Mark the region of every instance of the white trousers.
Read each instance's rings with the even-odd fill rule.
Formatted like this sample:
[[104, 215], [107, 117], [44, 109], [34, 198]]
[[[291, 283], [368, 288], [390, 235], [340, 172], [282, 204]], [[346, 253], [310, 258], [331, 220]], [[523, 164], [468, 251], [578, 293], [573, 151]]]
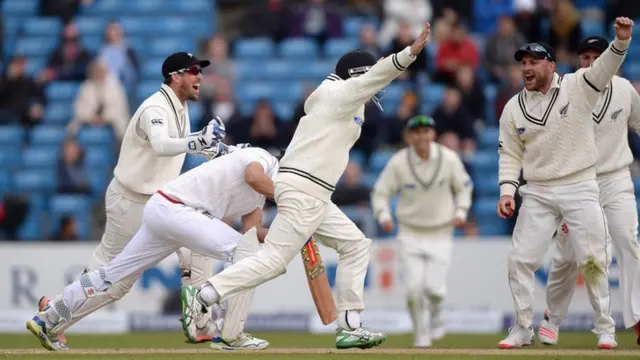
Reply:
[[[95, 249], [88, 267], [89, 270], [95, 270], [111, 262], [116, 256], [120, 254], [141, 227], [143, 214], [147, 202], [141, 199], [133, 201], [131, 196], [125, 196], [126, 190], [113, 178], [106, 191], [105, 198], [106, 220], [105, 229], [100, 243]], [[120, 299], [128, 293], [135, 282], [142, 275], [141, 271], [115, 283], [106, 293], [101, 293], [86, 304], [84, 308], [74, 313], [71, 321], [65, 323], [59, 329], [63, 331], [88, 315]], [[179, 265], [184, 272], [188, 270], [192, 278], [182, 277], [183, 285], [201, 285], [213, 274], [213, 260], [184, 248], [178, 249]]]
[[522, 203], [513, 234], [512, 242], [513, 246], [509, 256], [508, 266], [509, 270], [508, 276], [511, 292], [514, 300], [516, 313], [516, 324], [527, 328], [533, 326], [533, 293], [535, 285], [534, 273], [541, 265], [554, 233], [563, 219], [574, 234], [573, 240], [577, 264], [587, 280], [587, 287], [595, 314], [595, 328], [598, 333], [614, 333], [615, 326], [610, 314], [610, 297], [608, 279], [608, 266], [610, 257], [605, 217], [599, 202], [599, 189], [596, 180], [559, 186], [544, 186], [532, 184], [523, 185], [520, 189]]
[[441, 309], [446, 293], [446, 280], [450, 263], [453, 244], [452, 239], [452, 234], [444, 234], [422, 235], [406, 234], [401, 232], [398, 237], [398, 249], [400, 264], [406, 292], [408, 309], [412, 320], [414, 335], [414, 342], [417, 344], [429, 334], [424, 317], [424, 311], [428, 308], [431, 315], [431, 323], [441, 322]]
[[[598, 180], [600, 191], [600, 201], [607, 219], [608, 229], [617, 255], [620, 268], [620, 285], [622, 293], [623, 316], [625, 327], [630, 328], [640, 321], [640, 247], [637, 238], [638, 217], [633, 183], [629, 171]], [[574, 230], [567, 225], [566, 230], [561, 228], [556, 238], [557, 248], [552, 267], [548, 280], [547, 293], [547, 304], [550, 320], [557, 325], [566, 317], [571, 299], [575, 289], [578, 272], [578, 266], [575, 259], [574, 243]]]
[[[185, 247], [193, 251], [215, 259], [230, 261], [242, 235], [223, 222], [188, 206], [171, 202], [158, 194], [151, 197], [144, 210], [142, 226], [123, 250], [108, 264], [88, 273], [87, 275], [67, 286], [61, 296], [65, 306], [65, 310], [56, 309], [58, 313], [65, 321], [60, 324], [64, 324], [73, 318], [73, 314], [77, 312], [98, 295], [110, 289], [116, 284], [155, 265], [180, 248]], [[60, 332], [59, 326], [53, 330]], [[85, 294], [91, 294], [90, 298]]]
[[336, 279], [337, 303], [337, 311], [364, 310], [363, 295], [364, 280], [369, 261], [371, 240], [367, 238], [349, 218], [333, 203], [325, 202], [306, 194], [291, 186], [276, 182], [275, 195], [277, 206], [277, 213], [270, 227], [262, 249], [254, 255], [244, 259], [212, 277], [209, 282], [216, 290], [223, 300], [245, 290], [253, 288], [286, 272], [286, 267], [300, 252], [302, 247], [312, 235], [320, 243], [336, 250], [339, 255]]

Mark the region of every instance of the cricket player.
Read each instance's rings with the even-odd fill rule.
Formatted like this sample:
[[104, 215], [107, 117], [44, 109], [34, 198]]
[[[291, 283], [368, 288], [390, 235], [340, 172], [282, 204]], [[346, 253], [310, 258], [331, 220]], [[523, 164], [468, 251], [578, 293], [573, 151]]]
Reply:
[[610, 315], [610, 299], [608, 277], [609, 240], [606, 229], [606, 222], [599, 200], [599, 189], [596, 180], [596, 163], [598, 152], [595, 141], [592, 115], [595, 105], [623, 62], [631, 37], [633, 21], [620, 16], [615, 22], [615, 40], [590, 67], [561, 77], [555, 73], [555, 50], [548, 45], [536, 43], [525, 44], [515, 54], [515, 59], [520, 62], [526, 88], [510, 99], [505, 107], [500, 120], [499, 151], [499, 166], [500, 196], [496, 211], [501, 218], [513, 216], [515, 209], [514, 197], [521, 169], [527, 184], [518, 189], [523, 200], [513, 234], [513, 246], [508, 259], [509, 281], [516, 312], [516, 322], [505, 339], [499, 342], [499, 347], [507, 349], [530, 345], [534, 343], [533, 310], [534, 272], [540, 267], [553, 235], [563, 219], [575, 235], [572, 239], [577, 263], [586, 279], [595, 315], [595, 327], [599, 347], [612, 347], [616, 345], [613, 320]]
[[[399, 223], [398, 244], [403, 278], [405, 282], [409, 310], [413, 323], [415, 347], [430, 347], [433, 340], [441, 339], [445, 334], [444, 322], [441, 317], [441, 308], [446, 292], [446, 281], [451, 255], [454, 226], [462, 226], [466, 220], [472, 197], [472, 183], [458, 155], [453, 151], [432, 141], [436, 136], [434, 119], [423, 115], [409, 119], [407, 126], [407, 139], [410, 146], [396, 153], [388, 162], [377, 180], [372, 193], [372, 205], [377, 220], [384, 231], [391, 232], [395, 227], [389, 204], [391, 198], [399, 192], [400, 198], [396, 214]], [[424, 315], [426, 308], [430, 311], [430, 328], [426, 326]]]
[[[640, 132], [640, 96], [629, 81], [616, 75], [612, 80], [602, 92], [592, 116], [595, 123], [596, 144], [599, 150], [596, 166], [597, 181], [600, 189], [600, 201], [606, 217], [609, 232], [619, 260], [624, 322], [627, 328], [634, 327], [640, 344], [640, 246], [637, 240], [638, 217], [633, 183], [631, 177], [629, 166], [634, 160], [628, 144], [628, 128], [633, 128], [636, 132]], [[547, 310], [540, 326], [538, 336], [542, 343], [550, 345], [557, 345], [560, 321], [567, 315], [572, 295], [575, 289], [578, 270], [572, 245], [576, 242], [571, 238], [574, 232], [564, 223], [556, 234], [557, 252], [548, 278], [547, 291]], [[595, 36], [584, 39], [579, 46], [579, 63], [581, 68], [588, 68], [608, 47], [608, 40]]]
[[[95, 250], [87, 270], [96, 269], [110, 262], [125, 246], [140, 227], [143, 210], [148, 200], [162, 185], [178, 177], [183, 166], [186, 153], [197, 154], [210, 158], [217, 155], [225, 134], [224, 124], [216, 118], [198, 132], [190, 132], [190, 121], [187, 101], [196, 101], [199, 96], [202, 69], [210, 65], [210, 60], [199, 60], [190, 53], [180, 52], [167, 56], [162, 66], [162, 74], [165, 79], [159, 90], [144, 101], [134, 114], [125, 132], [117, 165], [114, 170], [114, 176], [105, 193], [106, 227], [100, 243]], [[81, 308], [74, 312], [73, 319], [60, 325], [58, 337], [51, 340], [55, 347], [62, 349], [66, 348], [63, 332], [66, 328], [87, 315], [123, 297], [142, 273], [135, 273], [110, 287], [108, 291], [100, 293], [86, 301]], [[211, 259], [186, 251], [179, 254], [181, 267], [192, 274], [200, 274], [201, 283], [212, 275], [213, 264]], [[39, 303], [40, 310], [48, 303], [49, 299], [44, 296]], [[191, 283], [183, 277], [183, 282]], [[193, 338], [200, 334], [193, 334]]]
[[[264, 231], [261, 227], [262, 211], [266, 197], [273, 197], [273, 180], [278, 170], [278, 160], [261, 148], [246, 148], [205, 163], [168, 182], [150, 198], [144, 208], [141, 227], [122, 251], [109, 263], [82, 275], [29, 321], [26, 326], [40, 341], [43, 347], [54, 350], [50, 335], [56, 333], [59, 327], [74, 320], [74, 314], [92, 299], [110, 290], [123, 280], [154, 266], [182, 247], [215, 259], [235, 262], [259, 250], [258, 236], [264, 238]], [[244, 291], [228, 301], [229, 306], [222, 330], [231, 339], [218, 345], [246, 349], [262, 349], [268, 346], [268, 341], [255, 338], [243, 332], [253, 291]], [[260, 227], [260, 233], [248, 232], [244, 236], [223, 222], [221, 218], [241, 216], [243, 231]], [[184, 317], [187, 323], [199, 319]]]
[[406, 69], [423, 49], [428, 40], [431, 25], [425, 24], [423, 31], [412, 45], [380, 61], [371, 53], [361, 50], [352, 51], [342, 56], [336, 64], [335, 73], [330, 75], [310, 94], [305, 103], [305, 112], [284, 155], [276, 182], [275, 197], [277, 214], [270, 227], [263, 249], [256, 254], [237, 263], [213, 277], [197, 292], [196, 300], [207, 307], [231, 297], [244, 290], [253, 288], [286, 272], [287, 265], [298, 253], [312, 234], [317, 241], [336, 250], [339, 256], [336, 280], [338, 322], [336, 348], [370, 348], [378, 345], [386, 339], [385, 334], [368, 331], [361, 326], [360, 313], [364, 308], [363, 295], [365, 274], [369, 262], [371, 241], [357, 227], [330, 199], [336, 184], [346, 168], [350, 149], [359, 137], [364, 119], [364, 105], [371, 100], [377, 101], [375, 95]]

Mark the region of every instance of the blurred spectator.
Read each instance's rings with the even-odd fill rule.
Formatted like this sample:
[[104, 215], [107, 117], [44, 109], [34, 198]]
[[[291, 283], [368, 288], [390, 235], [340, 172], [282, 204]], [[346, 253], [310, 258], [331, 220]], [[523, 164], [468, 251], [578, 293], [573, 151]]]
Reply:
[[29, 204], [28, 200], [19, 194], [5, 193], [0, 204], [0, 240], [19, 240], [18, 235], [18, 231], [26, 218], [29, 211]]
[[365, 207], [369, 206], [371, 189], [363, 184], [362, 183], [361, 175], [362, 171], [358, 163], [350, 162], [345, 169], [345, 171], [342, 177], [342, 181], [338, 183], [332, 197], [332, 201], [339, 206], [360, 206]]
[[398, 109], [392, 118], [385, 122], [388, 126], [387, 133], [388, 139], [387, 137], [388, 144], [399, 147], [404, 145], [404, 131], [407, 121], [418, 114], [419, 106], [418, 96], [414, 92], [407, 91], [403, 95]]
[[42, 118], [44, 111], [44, 107], [45, 99], [43, 86], [25, 73], [28, 61], [25, 57], [17, 56], [12, 59], [7, 68], [0, 81], [0, 123], [19, 122], [26, 126], [31, 126], [38, 123]]
[[77, 222], [74, 217], [70, 215], [66, 215], [61, 218], [59, 222], [59, 228], [56, 234], [55, 233], [51, 240], [58, 241], [75, 241], [79, 239], [77, 231]]
[[382, 14], [382, 10], [381, 5], [379, 0], [350, 0], [349, 3], [349, 16], [371, 17], [380, 18]]
[[120, 24], [114, 21], [108, 24], [105, 31], [104, 38], [104, 45], [100, 51], [99, 56], [104, 62], [109, 70], [120, 80], [128, 94], [134, 94], [139, 76], [140, 64], [136, 53], [126, 42]]
[[478, 50], [474, 41], [468, 36], [466, 28], [462, 23], [458, 22], [454, 27], [450, 37], [440, 43], [436, 57], [436, 63], [437, 69], [433, 79], [440, 82], [450, 83], [454, 81], [455, 74], [461, 66], [466, 65], [471, 67], [474, 71], [478, 68], [480, 61]]
[[442, 103], [434, 112], [433, 117], [436, 123], [436, 129], [438, 136], [438, 142], [461, 154], [464, 158], [475, 150], [475, 145], [473, 125], [473, 119], [465, 105], [462, 102], [462, 96], [459, 90], [453, 86], [449, 86], [446, 90], [443, 97]]
[[285, 36], [285, 19], [287, 14], [286, 9], [286, 0], [253, 0], [251, 6], [247, 7], [240, 26], [241, 33], [243, 37], [270, 37], [277, 42]]
[[574, 63], [574, 56], [577, 52], [577, 47], [582, 37], [582, 33], [580, 25], [580, 13], [570, 0], [557, 0], [554, 10], [551, 15], [551, 26], [549, 30], [549, 36], [548, 40], [549, 44], [556, 49], [558, 62]]
[[201, 48], [197, 58], [211, 60], [211, 65], [203, 69], [203, 78], [200, 87], [201, 96], [206, 97], [211, 97], [216, 87], [217, 82], [222, 78], [229, 79], [233, 84], [235, 81], [235, 72], [232, 61], [228, 58], [228, 44], [224, 37], [220, 35], [215, 35], [208, 39]]
[[261, 99], [256, 105], [253, 115], [228, 127], [229, 133], [236, 143], [250, 143], [252, 146], [259, 147], [271, 152], [276, 152], [287, 145], [287, 137], [289, 134], [286, 124], [281, 121], [274, 113], [270, 102], [265, 99]]
[[432, 24], [432, 29], [431, 38], [434, 43], [439, 43], [449, 38], [452, 32], [455, 25], [459, 21], [458, 16], [455, 11], [449, 8], [445, 8], [440, 16], [438, 16]]
[[40, 15], [48, 17], [57, 17], [61, 19], [65, 24], [71, 21], [72, 19], [78, 12], [81, 4], [90, 4], [94, 2], [94, 0], [40, 0], [40, 4], [39, 7], [40, 11]]
[[409, 33], [412, 38], [417, 37], [421, 32], [425, 23], [431, 20], [433, 13], [430, 0], [384, 0], [383, 5], [383, 21], [379, 36], [379, 43], [384, 47], [390, 46], [391, 41], [398, 36], [401, 24], [406, 23], [409, 28]]
[[462, 66], [456, 74], [456, 84], [462, 95], [462, 101], [469, 110], [469, 113], [472, 117], [474, 121], [480, 121], [484, 122], [485, 114], [485, 103], [484, 88], [477, 80], [474, 70], [468, 66]]
[[[443, 16], [448, 17], [449, 15], [444, 16], [447, 12], [451, 12], [455, 14], [457, 19], [463, 19], [468, 22], [473, 23], [474, 17], [474, 2], [477, 2], [479, 0], [431, 0], [434, 9], [433, 13], [434, 18], [439, 18]], [[505, 2], [505, 0], [498, 0], [498, 2]]]
[[225, 78], [218, 79], [218, 81], [212, 98], [205, 98], [203, 102], [204, 110], [203, 118], [200, 121], [199, 128], [203, 128], [213, 118], [217, 116], [221, 119], [226, 126], [238, 121], [240, 116], [239, 105], [235, 99], [233, 94], [232, 85], [229, 80]]
[[492, 121], [495, 119], [487, 119], [495, 125], [499, 125], [497, 121], [500, 117], [504, 108], [504, 107], [510, 98], [522, 90], [523, 86], [522, 76], [522, 72], [519, 64], [513, 63], [508, 69], [508, 73], [507, 80], [501, 87], [498, 92], [495, 103], [496, 109], [496, 116], [497, 118], [495, 122]]
[[636, 1], [630, 0], [606, 0], [606, 13], [603, 19], [605, 21], [604, 28], [607, 31], [613, 31], [612, 27], [612, 23], [614, 22], [616, 17], [623, 16], [628, 17], [632, 19], [640, 18], [640, 7]]
[[91, 60], [89, 52], [82, 47], [79, 41], [79, 34], [77, 26], [72, 23], [65, 25], [58, 47], [50, 54], [47, 62], [47, 66], [43, 74], [44, 78], [48, 80], [77, 81], [82, 81], [85, 79], [86, 71]]
[[377, 43], [377, 38], [376, 29], [374, 25], [370, 24], [365, 24], [361, 26], [359, 34], [359, 48], [368, 51], [372, 53], [379, 58], [383, 56], [383, 51]]
[[87, 168], [84, 159], [84, 151], [76, 141], [72, 138], [67, 138], [62, 145], [62, 153], [58, 163], [57, 174], [58, 172], [58, 192], [72, 194], [78, 193], [85, 194], [89, 194], [91, 190]]
[[310, 37], [315, 39], [322, 45], [329, 38], [336, 38], [342, 36], [342, 18], [337, 9], [332, 5], [326, 3], [326, 0], [309, 0], [305, 3], [292, 5], [288, 22], [288, 37]]
[[515, 24], [518, 30], [527, 41], [531, 42], [540, 40], [540, 11], [538, 11], [538, 0], [514, 0], [515, 17]]
[[68, 126], [69, 132], [73, 135], [84, 125], [97, 126], [101, 126], [105, 124], [111, 126], [118, 139], [121, 140], [128, 125], [130, 118], [129, 110], [126, 93], [122, 85], [113, 73], [108, 72], [106, 65], [103, 61], [98, 59], [91, 64], [89, 78], [83, 82], [74, 103], [74, 118]]
[[502, 16], [498, 23], [497, 32], [489, 37], [485, 44], [484, 58], [486, 67], [491, 75], [491, 80], [496, 83], [506, 80], [507, 67], [514, 62], [514, 54], [526, 41], [524, 37], [519, 33], [512, 18], [508, 16]]
[[[414, 41], [416, 36], [413, 33], [411, 28], [408, 23], [400, 22], [398, 26], [397, 36], [392, 40], [390, 48], [390, 53], [395, 53], [399, 52], [408, 46], [411, 46]], [[418, 73], [427, 71], [428, 54], [428, 49], [425, 48], [417, 57], [415, 61], [408, 67], [407, 71], [403, 72], [397, 79], [411, 79], [412, 81], [416, 81]]]

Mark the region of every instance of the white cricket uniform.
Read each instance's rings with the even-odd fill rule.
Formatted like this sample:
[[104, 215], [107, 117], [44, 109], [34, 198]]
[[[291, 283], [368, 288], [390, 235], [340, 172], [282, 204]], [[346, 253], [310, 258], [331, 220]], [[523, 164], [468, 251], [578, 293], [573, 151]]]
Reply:
[[[188, 105], [181, 102], [169, 86], [162, 84], [160, 90], [149, 97], [140, 105], [129, 123], [122, 141], [118, 162], [114, 170], [114, 177], [107, 188], [105, 196], [106, 218], [105, 230], [100, 243], [94, 251], [88, 269], [96, 269], [107, 264], [120, 253], [133, 237], [141, 226], [144, 207], [152, 195], [163, 185], [179, 176], [184, 163], [187, 146], [185, 137], [190, 133], [190, 123]], [[123, 297], [130, 289], [141, 273], [136, 273], [111, 287], [108, 291], [86, 303], [84, 308], [74, 314], [73, 321], [65, 323], [60, 332], [87, 315]], [[201, 281], [211, 276], [213, 264], [211, 260], [200, 256], [199, 261], [189, 261], [196, 274], [202, 273]], [[182, 265], [189, 256], [189, 252], [179, 256]]]
[[265, 197], [254, 191], [245, 181], [245, 169], [250, 163], [257, 162], [263, 166], [265, 173], [274, 178], [277, 173], [278, 165], [277, 159], [264, 150], [257, 148], [246, 148], [205, 163], [183, 174], [167, 184], [149, 199], [144, 209], [141, 227], [122, 251], [109, 263], [84, 275], [78, 280], [66, 287], [53, 303], [56, 314], [63, 320], [71, 317], [93, 294], [108, 291], [115, 284], [155, 265], [182, 247], [186, 248], [212, 258], [227, 261], [232, 257], [242, 235], [221, 220], [223, 217], [247, 215], [256, 209], [264, 207]]
[[533, 311], [534, 271], [540, 267], [553, 235], [563, 218], [576, 235], [574, 247], [578, 264], [597, 268], [597, 275], [590, 279], [588, 289], [590, 293], [595, 314], [595, 328], [598, 333], [613, 333], [615, 328], [613, 320], [610, 315], [610, 300], [608, 278], [608, 240], [605, 217], [599, 202], [599, 193], [595, 167], [598, 153], [595, 142], [592, 113], [602, 91], [611, 80], [623, 61], [629, 42], [616, 39], [590, 68], [564, 75], [563, 80], [555, 73], [552, 85], [546, 94], [524, 90], [510, 99], [503, 112], [500, 121], [499, 152], [499, 168], [500, 194], [513, 196], [518, 187], [519, 174], [521, 169], [527, 184], [519, 189], [523, 200], [513, 234], [513, 248], [509, 257], [509, 281], [517, 314], [516, 325], [526, 328], [532, 327]]
[[402, 273], [405, 284], [409, 307], [414, 325], [415, 342], [419, 342], [421, 338], [428, 335], [424, 322], [425, 301], [428, 297], [432, 324], [440, 321], [441, 304], [446, 294], [446, 280], [451, 256], [454, 227], [452, 221], [455, 217], [465, 221], [472, 201], [472, 182], [459, 157], [455, 152], [439, 144], [432, 143], [428, 161], [421, 159], [412, 147], [401, 150], [391, 158], [376, 181], [372, 194], [372, 206], [379, 224], [391, 219], [390, 198], [399, 193], [400, 198], [396, 212], [399, 225], [398, 240]]
[[[597, 178], [600, 191], [600, 201], [607, 220], [609, 233], [613, 241], [613, 245], [617, 255], [620, 268], [620, 281], [622, 293], [624, 323], [628, 329], [640, 321], [640, 246], [637, 239], [638, 218], [634, 188], [629, 169], [629, 165], [633, 162], [633, 156], [628, 145], [628, 127], [640, 133], [640, 96], [628, 80], [615, 76], [601, 95], [592, 117], [595, 123], [596, 144], [599, 150], [596, 166]], [[572, 295], [575, 289], [578, 270], [572, 245], [575, 241], [570, 238], [574, 231], [567, 226], [559, 229], [556, 239], [557, 250], [548, 280], [547, 291], [547, 304], [550, 321], [558, 325], [567, 314]]]
[[336, 184], [346, 168], [350, 149], [359, 137], [364, 119], [364, 106], [371, 98], [405, 70], [416, 59], [407, 48], [380, 61], [364, 74], [344, 80], [333, 73], [315, 89], [305, 102], [305, 112], [280, 163], [280, 170], [275, 185], [275, 201], [277, 205], [277, 214], [270, 227], [263, 249], [256, 254], [226, 269], [208, 280], [223, 300], [243, 290], [257, 286], [286, 272], [287, 265], [300, 251], [305, 242], [313, 235], [317, 241], [336, 250], [340, 256], [336, 280], [337, 311], [364, 310], [363, 295], [363, 286], [370, 255], [370, 241], [357, 227], [330, 199]]

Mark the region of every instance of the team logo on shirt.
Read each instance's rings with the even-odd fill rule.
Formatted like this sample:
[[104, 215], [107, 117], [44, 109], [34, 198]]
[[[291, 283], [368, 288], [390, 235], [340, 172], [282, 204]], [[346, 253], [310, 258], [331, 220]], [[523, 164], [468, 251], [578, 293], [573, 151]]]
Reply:
[[161, 125], [163, 124], [163, 120], [159, 118], [155, 118], [150, 121], [151, 125]]
[[405, 188], [408, 189], [415, 189], [416, 187], [416, 185], [415, 184], [407, 183], [406, 185], [405, 183]]
[[354, 116], [354, 121], [357, 125], [362, 126], [363, 122], [364, 124], [364, 119], [359, 116]]
[[620, 115], [623, 110], [624, 109], [619, 109], [617, 110], [611, 114], [611, 116], [612, 122], [616, 122], [618, 119]]
[[560, 115], [561, 115], [561, 119], [566, 119], [566, 118], [568, 115], [568, 108], [570, 103], [568, 103], [562, 107], [559, 111]]

